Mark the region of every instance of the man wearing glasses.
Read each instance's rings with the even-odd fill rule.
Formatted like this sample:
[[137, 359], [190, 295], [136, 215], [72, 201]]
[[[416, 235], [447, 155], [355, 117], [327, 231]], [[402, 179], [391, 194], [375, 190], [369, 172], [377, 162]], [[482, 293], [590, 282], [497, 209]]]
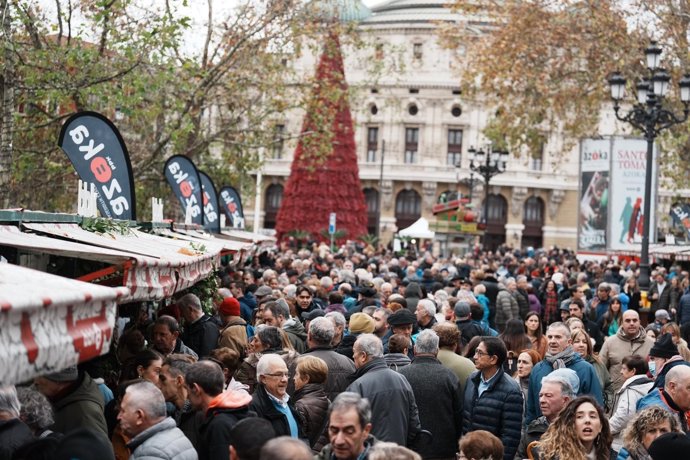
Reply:
[[289, 436], [295, 438], [305, 438], [299, 423], [299, 418], [293, 406], [289, 401], [290, 397], [287, 393], [287, 389], [289, 377], [288, 370], [284, 360], [277, 354], [265, 354], [260, 359], [257, 365], [257, 371], [258, 385], [253, 395], [249, 409], [257, 413], [258, 417], [264, 418], [270, 422], [274, 429], [276, 436]]
[[470, 375], [465, 388], [463, 416], [463, 435], [476, 430], [485, 430], [497, 436], [504, 445], [504, 460], [510, 460], [514, 458], [520, 441], [523, 410], [523, 396], [520, 388], [516, 381], [503, 372], [503, 364], [507, 357], [507, 350], [502, 340], [492, 337], [482, 337], [474, 356], [475, 365], [478, 370]]

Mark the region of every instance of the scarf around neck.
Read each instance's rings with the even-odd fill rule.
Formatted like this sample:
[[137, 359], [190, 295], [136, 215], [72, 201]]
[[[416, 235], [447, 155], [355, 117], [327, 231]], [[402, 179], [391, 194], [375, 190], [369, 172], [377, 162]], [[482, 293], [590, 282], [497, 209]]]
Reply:
[[579, 354], [575, 353], [571, 345], [566, 348], [566, 349], [559, 353], [554, 355], [548, 352], [545, 357], [544, 360], [551, 364], [554, 370], [564, 368], [566, 368], [576, 360]]

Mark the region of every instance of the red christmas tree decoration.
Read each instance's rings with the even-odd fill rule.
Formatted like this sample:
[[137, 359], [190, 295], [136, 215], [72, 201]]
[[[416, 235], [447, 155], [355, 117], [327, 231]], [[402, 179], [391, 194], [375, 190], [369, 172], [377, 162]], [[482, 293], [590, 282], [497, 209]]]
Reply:
[[330, 212], [335, 212], [337, 216], [336, 230], [345, 232], [344, 238], [356, 239], [367, 233], [367, 209], [360, 182], [352, 118], [348, 100], [341, 47], [337, 35], [333, 32], [327, 38], [317, 69], [315, 82], [303, 124], [302, 131], [294, 156], [280, 209], [277, 216], [276, 229], [279, 240], [295, 230], [308, 231], [313, 238], [324, 239], [323, 234], [328, 229]]

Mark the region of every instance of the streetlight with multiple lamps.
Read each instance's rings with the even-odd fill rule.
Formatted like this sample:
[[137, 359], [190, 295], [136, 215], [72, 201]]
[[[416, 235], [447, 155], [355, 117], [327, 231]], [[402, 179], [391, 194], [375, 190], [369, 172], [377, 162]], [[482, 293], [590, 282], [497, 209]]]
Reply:
[[641, 290], [647, 291], [650, 285], [649, 243], [650, 231], [651, 199], [652, 172], [654, 141], [661, 131], [675, 125], [686, 121], [690, 112], [690, 75], [686, 75], [679, 80], [680, 99], [684, 106], [683, 115], [678, 115], [663, 106], [664, 99], [669, 88], [670, 76], [666, 70], [660, 67], [662, 50], [653, 40], [645, 50], [646, 64], [648, 71], [648, 77], [642, 79], [636, 84], [637, 102], [626, 114], [620, 114], [620, 104], [624, 97], [626, 83], [626, 79], [618, 72], [613, 73], [609, 79], [611, 94], [614, 104], [614, 109], [617, 119], [625, 122], [642, 131], [647, 142], [645, 188], [644, 194], [643, 229], [638, 284]]
[[486, 151], [482, 150], [476, 150], [472, 146], [468, 151], [470, 158], [470, 170], [477, 173], [484, 181], [484, 207], [482, 216], [485, 226], [485, 231], [483, 241], [483, 245], [486, 250], [488, 234], [486, 226], [488, 222], [489, 188], [490, 180], [497, 175], [505, 172], [509, 153], [506, 151], [493, 150], [490, 143]]

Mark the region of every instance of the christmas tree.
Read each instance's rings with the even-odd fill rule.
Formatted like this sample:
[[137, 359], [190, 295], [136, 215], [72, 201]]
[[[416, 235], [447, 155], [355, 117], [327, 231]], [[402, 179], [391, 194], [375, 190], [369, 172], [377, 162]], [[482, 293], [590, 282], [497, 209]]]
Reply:
[[340, 238], [356, 239], [367, 233], [367, 210], [360, 182], [353, 125], [348, 99], [348, 92], [340, 43], [337, 33], [331, 32], [327, 36], [319, 62], [299, 141], [294, 156], [282, 203], [277, 216], [276, 231], [279, 239], [296, 230], [308, 232], [313, 238], [323, 238], [324, 232], [328, 229], [330, 213], [335, 212], [337, 216], [337, 228]]

